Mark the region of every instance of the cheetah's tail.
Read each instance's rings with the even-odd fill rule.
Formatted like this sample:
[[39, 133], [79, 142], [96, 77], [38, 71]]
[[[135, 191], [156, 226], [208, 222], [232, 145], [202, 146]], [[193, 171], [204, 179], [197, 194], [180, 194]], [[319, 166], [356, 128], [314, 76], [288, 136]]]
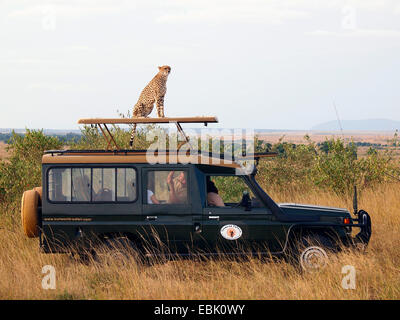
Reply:
[[137, 124], [135, 123], [133, 128], [132, 131], [129, 144], [131, 148], [133, 145], [134, 137], [136, 133], [136, 128]]

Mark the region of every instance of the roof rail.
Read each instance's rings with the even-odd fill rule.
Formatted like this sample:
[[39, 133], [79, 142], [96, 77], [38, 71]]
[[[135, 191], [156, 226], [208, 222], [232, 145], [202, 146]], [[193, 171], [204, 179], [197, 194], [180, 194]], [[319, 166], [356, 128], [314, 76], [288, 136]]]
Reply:
[[[164, 150], [132, 150], [128, 149], [112, 150], [98, 150], [89, 149], [85, 150], [48, 150], [44, 151], [44, 154], [49, 154], [53, 155], [56, 154], [61, 155], [90, 153], [88, 154], [121, 154], [121, 153], [126, 155], [131, 154], [137, 154], [151, 152], [164, 154], [174, 154], [178, 151]], [[240, 156], [233, 156], [235, 160], [257, 159], [267, 157], [274, 157], [279, 154], [276, 152], [264, 152], [260, 153], [252, 153], [248, 154], [244, 153]], [[187, 152], [195, 153], [204, 156], [216, 158], [225, 159], [225, 155], [223, 153], [217, 154], [219, 153], [208, 152], [197, 150], [197, 153], [192, 150], [187, 150]], [[232, 156], [226, 158], [232, 160]]]

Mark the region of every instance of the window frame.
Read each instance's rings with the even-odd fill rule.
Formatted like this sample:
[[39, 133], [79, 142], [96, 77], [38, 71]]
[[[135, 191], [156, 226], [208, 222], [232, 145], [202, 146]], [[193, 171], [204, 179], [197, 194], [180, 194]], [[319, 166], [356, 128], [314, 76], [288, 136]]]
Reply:
[[207, 182], [206, 184], [207, 177], [237, 177], [242, 180], [245, 185], [251, 190], [255, 198], [259, 201], [260, 201], [259, 197], [257, 195], [254, 191], [251, 185], [247, 184], [247, 183], [243, 177], [244, 176], [239, 175], [229, 174], [221, 174], [215, 173], [207, 174], [209, 173], [205, 174], [204, 175], [204, 191], [206, 196], [205, 199], [205, 208], [210, 209], [215, 209], [215, 208], [224, 210], [226, 209], [230, 209], [234, 208], [229, 206], [221, 207], [211, 206], [208, 204], [207, 193]]
[[[187, 168], [182, 168], [178, 167], [168, 168], [163, 167], [161, 168], [144, 168], [146, 169], [142, 171], [145, 176], [145, 183], [142, 184], [142, 204], [146, 206], [157, 207], [167, 207], [172, 206], [187, 207], [191, 206], [190, 183], [190, 170]], [[148, 173], [154, 171], [164, 171], [168, 172], [173, 171], [183, 171], [186, 175], [187, 194], [187, 198], [186, 203], [171, 203], [153, 204], [149, 204], [147, 201], [147, 193], [149, 180], [148, 177]]]
[[[138, 175], [138, 171], [137, 167], [132, 166], [128, 165], [113, 165], [109, 166], [99, 165], [95, 165], [91, 166], [52, 166], [46, 169], [46, 199], [49, 203], [54, 204], [131, 204], [137, 202], [139, 196]], [[114, 192], [115, 196], [115, 201], [93, 201], [93, 169], [115, 169], [115, 188]], [[71, 169], [70, 173], [71, 181], [71, 201], [58, 201], [50, 200], [49, 177], [50, 171], [53, 169]], [[72, 201], [72, 190], [73, 186], [72, 179], [72, 169], [90, 169], [90, 201]], [[135, 197], [132, 201], [118, 201], [118, 195], [117, 197], [118, 188], [117, 183], [118, 185], [117, 175], [118, 177], [117, 169], [133, 169], [135, 173], [135, 184], [136, 188]]]

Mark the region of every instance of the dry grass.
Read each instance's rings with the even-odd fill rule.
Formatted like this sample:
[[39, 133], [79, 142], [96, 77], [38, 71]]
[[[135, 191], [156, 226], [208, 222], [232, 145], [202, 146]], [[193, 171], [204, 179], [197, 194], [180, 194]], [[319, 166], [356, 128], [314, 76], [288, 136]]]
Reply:
[[5, 142], [0, 141], [0, 160], [5, 159], [8, 157], [8, 154], [6, 150], [7, 144], [3, 143]]
[[[149, 265], [138, 265], [132, 260], [124, 268], [116, 264], [92, 263], [85, 265], [75, 261], [66, 255], [47, 255], [38, 253], [38, 239], [28, 239], [23, 236], [19, 223], [18, 211], [12, 216], [2, 214], [0, 228], [0, 299], [195, 299], [400, 299], [400, 203], [398, 195], [400, 184], [380, 186], [374, 190], [366, 191], [360, 199], [360, 207], [371, 213], [373, 224], [373, 233], [370, 244], [365, 254], [349, 251], [331, 257], [329, 266], [320, 272], [311, 274], [298, 272], [293, 266], [283, 261], [267, 262], [256, 259], [245, 261], [211, 260], [200, 262], [189, 260], [179, 260]], [[348, 207], [352, 204], [327, 193], [304, 194], [272, 194], [277, 200], [319, 204], [340, 207]], [[56, 269], [57, 288], [53, 290], [44, 290], [41, 286], [43, 265], [53, 265]], [[341, 270], [344, 265], [353, 265], [357, 270], [355, 290], [344, 290], [341, 286], [342, 275]]]
[[311, 140], [315, 142], [323, 142], [327, 139], [336, 138], [343, 138], [347, 141], [364, 142], [386, 144], [394, 137], [394, 132], [376, 131], [344, 131], [343, 133], [335, 131], [330, 132], [308, 131], [279, 131], [275, 132], [271, 132], [258, 134], [258, 136], [261, 140], [265, 140], [271, 143], [278, 143], [283, 136], [283, 141], [293, 143], [304, 143], [304, 137], [306, 134], [310, 136]]

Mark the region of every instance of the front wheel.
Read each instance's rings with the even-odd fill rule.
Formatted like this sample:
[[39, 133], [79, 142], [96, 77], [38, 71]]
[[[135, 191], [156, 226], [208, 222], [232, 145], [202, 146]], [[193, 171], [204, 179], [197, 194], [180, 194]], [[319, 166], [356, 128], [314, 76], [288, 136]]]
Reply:
[[329, 258], [329, 254], [334, 248], [332, 241], [328, 237], [321, 235], [312, 235], [308, 236], [304, 236], [297, 242], [292, 250], [292, 257], [296, 264], [300, 266], [302, 270], [310, 272], [320, 270], [324, 268], [328, 264]]

